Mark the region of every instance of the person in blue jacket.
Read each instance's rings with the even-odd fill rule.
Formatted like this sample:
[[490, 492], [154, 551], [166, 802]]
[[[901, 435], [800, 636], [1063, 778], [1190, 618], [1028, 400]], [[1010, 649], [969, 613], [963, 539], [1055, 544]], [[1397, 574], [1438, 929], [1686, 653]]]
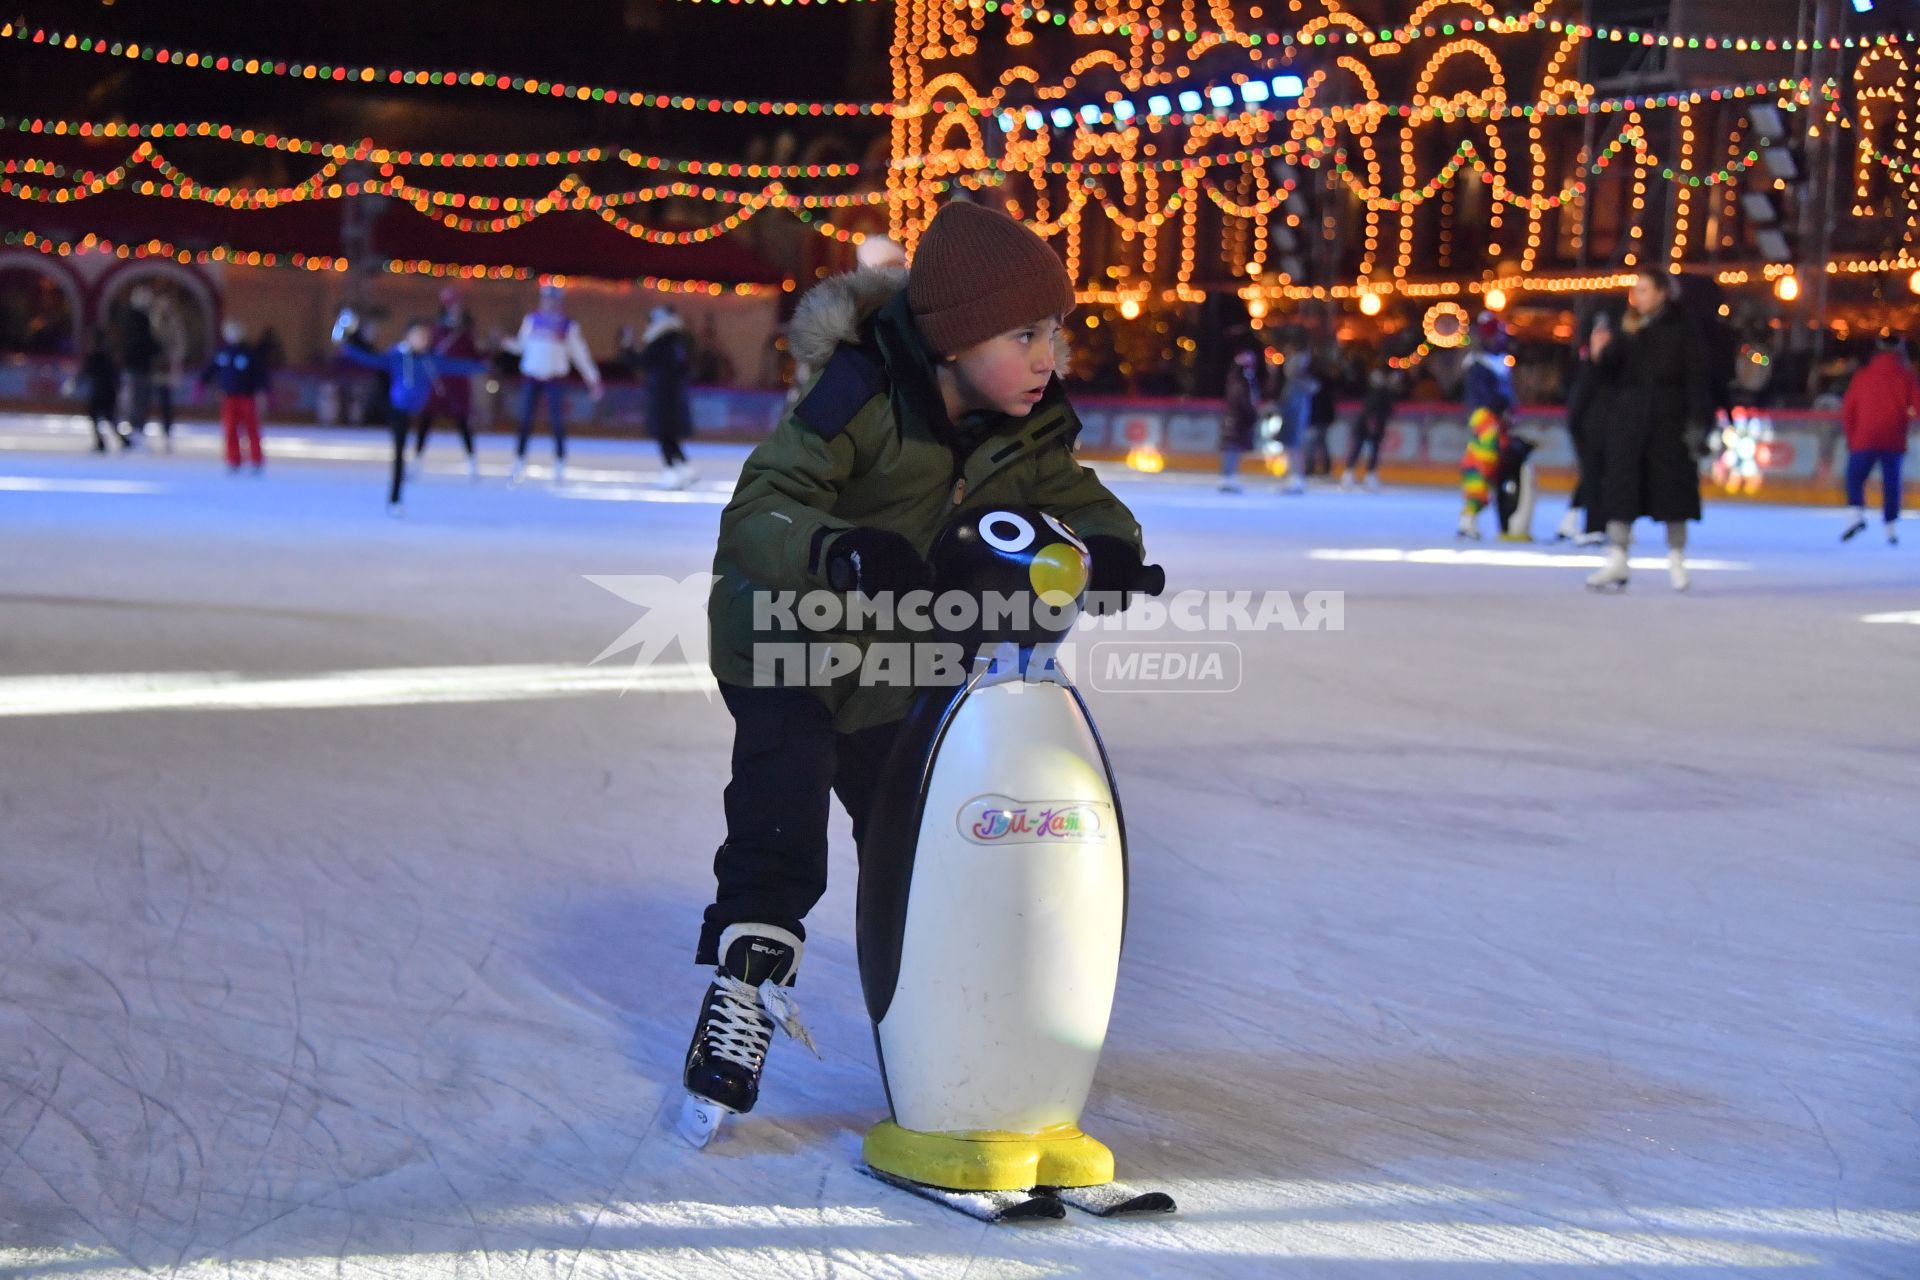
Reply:
[[225, 439], [225, 456], [230, 473], [239, 473], [243, 458], [243, 441], [255, 475], [263, 472], [260, 424], [260, 403], [268, 387], [267, 370], [255, 347], [247, 341], [247, 330], [239, 320], [229, 319], [222, 324], [222, 345], [215, 351], [199, 376], [196, 396], [210, 384], [216, 384], [221, 396], [221, 417]]
[[439, 378], [446, 375], [464, 376], [486, 371], [486, 361], [438, 354], [433, 349], [433, 325], [425, 319], [410, 322], [402, 342], [387, 352], [371, 352], [347, 345], [337, 347], [339, 354], [352, 363], [385, 372], [389, 378], [393, 456], [388, 514], [402, 515], [402, 489], [405, 471], [405, 443], [410, 433], [423, 430], [422, 422]]

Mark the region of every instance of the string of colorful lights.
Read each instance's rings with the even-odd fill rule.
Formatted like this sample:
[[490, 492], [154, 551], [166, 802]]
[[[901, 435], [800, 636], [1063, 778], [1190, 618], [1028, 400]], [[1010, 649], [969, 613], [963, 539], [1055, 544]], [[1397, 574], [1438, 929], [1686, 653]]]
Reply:
[[[320, 198], [335, 199], [364, 194], [391, 195], [425, 207], [530, 213], [577, 209], [597, 211], [678, 198], [714, 203], [767, 204], [784, 208], [851, 208], [884, 204], [885, 192], [792, 193], [777, 181], [754, 193], [687, 183], [663, 184], [636, 190], [601, 195], [586, 188], [580, 174], [565, 175], [547, 194], [535, 197], [500, 196], [425, 188], [395, 174], [393, 165], [381, 165], [379, 179], [332, 182], [343, 162], [329, 159], [313, 175], [299, 183], [270, 188], [206, 185], [186, 174], [151, 143], [143, 142], [119, 165], [108, 171], [79, 170], [35, 157], [15, 157], [0, 164], [0, 173], [71, 178], [65, 189], [0, 179], [0, 191], [27, 200], [64, 203], [122, 188], [144, 195], [197, 200], [239, 209], [262, 208]], [[133, 171], [143, 164], [150, 165], [168, 180], [163, 184], [130, 182]], [[952, 184], [943, 179], [929, 184], [929, 191], [936, 194]]]
[[664, 94], [475, 70], [409, 69], [369, 65], [351, 67], [324, 62], [264, 58], [154, 45], [34, 27], [21, 22], [0, 23], [0, 39], [10, 38], [39, 47], [212, 72], [345, 84], [483, 88], [559, 99], [685, 112], [794, 117], [850, 117], [891, 115], [898, 109], [894, 103], [727, 98], [700, 95]]
[[[515, 168], [587, 164], [612, 159], [634, 167], [724, 177], [813, 179], [851, 177], [860, 174], [860, 164], [759, 165], [662, 157], [623, 148], [598, 147], [507, 152], [432, 152], [378, 145], [372, 141], [322, 142], [221, 122], [131, 123], [0, 116], [0, 130], [85, 139], [210, 139], [290, 153], [382, 164], [472, 168]], [[1484, 93], [1409, 103], [1371, 102], [1323, 109], [1306, 104], [1287, 111], [1245, 108], [1234, 114], [1269, 124], [1285, 119], [1298, 131], [1331, 123], [1375, 128], [1389, 120], [1453, 123], [1632, 113], [1809, 92], [1809, 80], [1767, 79], [1673, 92], [1566, 100], [1554, 95], [1535, 102], [1512, 102]], [[1145, 116], [1173, 128], [1219, 117], [1219, 110], [1170, 111]], [[928, 155], [895, 157], [894, 168], [925, 165]], [[1102, 110], [1090, 124], [1121, 125], [1110, 108]]]
[[[86, 252], [102, 252], [124, 260], [164, 259], [183, 265], [230, 264], [257, 267], [287, 267], [313, 272], [345, 273], [349, 265], [344, 257], [242, 250], [224, 244], [203, 249], [187, 249], [157, 238], [133, 244], [91, 234], [75, 238], [47, 236], [31, 231], [10, 231], [0, 237], [0, 245], [31, 249], [48, 256], [67, 257]], [[516, 266], [499, 266], [398, 259], [385, 262], [382, 268], [387, 274], [470, 280], [550, 281], [565, 284], [570, 277]], [[749, 297], [770, 297], [793, 288], [792, 282], [778, 285], [738, 284], [647, 276], [616, 283], [659, 293]]]
[[863, 168], [857, 163], [811, 164], [756, 164], [669, 158], [624, 148], [595, 147], [560, 150], [506, 152], [433, 152], [381, 146], [368, 139], [352, 143], [315, 141], [222, 122], [132, 123], [0, 116], [0, 131], [82, 139], [207, 139], [295, 154], [314, 155], [341, 161], [354, 160], [385, 165], [455, 168], [533, 168], [615, 161], [637, 168], [716, 177], [749, 178], [827, 179], [856, 176]]
[[[0, 25], [0, 39], [11, 38], [40, 48], [91, 54], [198, 70], [348, 84], [488, 88], [565, 99], [677, 111], [774, 116], [886, 116], [924, 111], [991, 111], [991, 104], [973, 105], [742, 98], [660, 93], [479, 70], [400, 68], [372, 65], [348, 66], [313, 60], [266, 58], [149, 44], [10, 21]], [[1914, 32], [1884, 32], [1811, 39], [1796, 36], [1701, 34], [1574, 22], [1544, 14], [1548, 0], [1523, 14], [1434, 22], [1411, 21], [1397, 28], [1344, 27], [1319, 19], [1293, 31], [1242, 32], [1228, 24], [1216, 29], [1121, 21], [1039, 6], [1015, 6], [984, 0], [975, 7], [984, 14], [1005, 13], [1017, 22], [1068, 27], [1076, 34], [1130, 38], [1137, 33], [1157, 42], [1208, 46], [1223, 43], [1282, 51], [1308, 47], [1357, 46], [1381, 52], [1423, 39], [1446, 39], [1461, 35], [1522, 35], [1542, 30], [1579, 39], [1707, 51], [1766, 52], [1873, 49], [1916, 44]], [[1216, 17], [1232, 18], [1216, 5]]]
[[[1416, 18], [1395, 28], [1370, 28], [1361, 23], [1341, 27], [1319, 18], [1291, 31], [1243, 31], [1232, 25], [1232, 14], [1213, 5], [1214, 16], [1224, 25], [1210, 28], [1089, 17], [1083, 5], [1072, 11], [1032, 5], [1012, 5], [1000, 0], [985, 0], [978, 6], [987, 13], [1003, 13], [1018, 22], [1069, 28], [1074, 35], [1130, 37], [1138, 33], [1158, 42], [1197, 44], [1205, 41], [1282, 49], [1336, 46], [1385, 46], [1459, 35], [1519, 35], [1544, 31], [1590, 40], [1663, 48], [1749, 52], [1796, 52], [1863, 49], [1915, 43], [1915, 33], [1875, 32], [1812, 39], [1802, 36], [1719, 33], [1689, 33], [1611, 24], [1589, 24], [1546, 15], [1547, 2], [1523, 13], [1499, 17], [1486, 10], [1481, 16], [1457, 21], [1422, 21]], [[1461, 0], [1459, 7], [1485, 8], [1471, 0]], [[1420, 9], [1430, 11], [1441, 6], [1425, 4]]]
[[[7, 166], [0, 193], [67, 202], [99, 188], [260, 208], [286, 201], [389, 194], [455, 231], [506, 231], [553, 211], [590, 211], [625, 233], [658, 244], [690, 244], [723, 235], [768, 209], [786, 210], [819, 233], [849, 243], [861, 235], [818, 212], [886, 203], [889, 229], [909, 250], [947, 189], [997, 187], [1008, 208], [1063, 244], [1063, 256], [1085, 296], [1194, 301], [1203, 244], [1234, 276], [1256, 282], [1253, 301], [1312, 298], [1274, 266], [1280, 241], [1306, 231], [1299, 183], [1276, 165], [1317, 170], [1360, 203], [1364, 253], [1350, 298], [1446, 297], [1446, 283], [1412, 280], [1417, 227], [1437, 228], [1433, 264], [1453, 263], [1466, 177], [1487, 194], [1483, 227], [1470, 243], [1515, 290], [1553, 291], [1570, 279], [1534, 273], [1550, 214], [1564, 237], [1587, 235], [1593, 177], [1624, 166], [1632, 211], [1620, 222], [1627, 268], [1644, 256], [1679, 264], [1702, 235], [1724, 235], [1736, 192], [1761, 155], [1731, 122], [1742, 104], [1771, 101], [1856, 132], [1856, 210], [1877, 209], [1868, 171], [1907, 208], [1904, 258], [1920, 240], [1912, 35], [1843, 36], [1820, 42], [1761, 35], [1697, 35], [1585, 24], [1552, 15], [1553, 0], [1502, 17], [1483, 0], [1427, 0], [1399, 27], [1377, 28], [1323, 0], [1324, 14], [1287, 31], [1243, 31], [1225, 0], [1207, 5], [1215, 30], [1193, 25], [1194, 0], [1144, 0], [1129, 10], [1077, 0], [1072, 10], [985, 0], [896, 0], [889, 103], [809, 103], [656, 95], [485, 73], [273, 63], [0, 24], [0, 34], [46, 47], [190, 68], [338, 83], [484, 87], [566, 98], [739, 114], [887, 116], [892, 137], [885, 192], [791, 192], [785, 182], [856, 177], [860, 165], [757, 165], [660, 157], [616, 147], [516, 152], [420, 152], [361, 143], [320, 143], [217, 122], [141, 125], [86, 121], [0, 120], [0, 128], [66, 138], [211, 138], [321, 157], [322, 168], [297, 186], [263, 190], [199, 184], [155, 150], [145, 157], [162, 181], [140, 178], [138, 153], [106, 173]], [[1690, 91], [1601, 98], [1574, 73], [1583, 44], [1596, 41], [1668, 48], [1785, 53], [1816, 48], [1864, 50], [1852, 73], [1858, 118], [1845, 120], [1838, 83], [1779, 79]], [[570, 167], [543, 196], [440, 191], [397, 172], [411, 166], [471, 169]], [[1290, 110], [1277, 110], [1267, 84], [1200, 60], [1225, 45], [1264, 70], [1296, 48], [1326, 49]], [[1043, 24], [1098, 44], [1052, 82], [1017, 58]], [[732, 206], [719, 220], [699, 228], [645, 228], [624, 211], [672, 196]], [[1533, 92], [1510, 92], [1505, 67], [1489, 41], [1530, 35], [1550, 42]], [[706, 180], [602, 194], [577, 170], [600, 162]], [[1115, 92], [1071, 111], [1057, 101], [1096, 68], [1131, 88], [1174, 85], [1141, 106]], [[1613, 116], [1620, 124], [1579, 152], [1549, 145], [1550, 122]], [[1412, 57], [1409, 100], [1384, 102], [1373, 72]], [[1007, 66], [981, 55], [989, 18], [1003, 26]], [[990, 150], [981, 126], [997, 118], [1004, 138]], [[1086, 237], [1093, 216], [1111, 228], [1105, 242]], [[1016, 94], [1059, 105], [1012, 109]], [[350, 161], [375, 167], [377, 177], [341, 171]], [[1672, 123], [1673, 155], [1653, 148]], [[1470, 129], [1435, 146], [1434, 130]], [[725, 180], [763, 184], [749, 191], [712, 184]], [[997, 81], [975, 90], [981, 63]], [[1665, 200], [1671, 217], [1658, 221], [1648, 212]], [[68, 188], [16, 179], [70, 179]]]

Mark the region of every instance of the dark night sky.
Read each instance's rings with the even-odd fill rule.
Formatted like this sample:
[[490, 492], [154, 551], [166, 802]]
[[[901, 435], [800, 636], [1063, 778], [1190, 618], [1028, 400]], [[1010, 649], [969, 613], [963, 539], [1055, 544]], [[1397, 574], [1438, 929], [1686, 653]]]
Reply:
[[[117, 39], [287, 60], [494, 71], [643, 90], [768, 98], [885, 98], [889, 92], [885, 54], [891, 8], [885, 5], [776, 6], [691, 3], [686, 0], [551, 0], [547, 3], [335, 0], [327, 4], [218, 0], [41, 1], [12, 11], [32, 24]], [[740, 159], [752, 139], [791, 126], [804, 138], [834, 126], [547, 101], [477, 88], [326, 87], [284, 79], [145, 65], [7, 41], [0, 48], [0, 115], [145, 120], [215, 119], [331, 140], [371, 135], [384, 144], [474, 150], [615, 144], [687, 157]], [[231, 152], [206, 160], [226, 167], [261, 160]]]

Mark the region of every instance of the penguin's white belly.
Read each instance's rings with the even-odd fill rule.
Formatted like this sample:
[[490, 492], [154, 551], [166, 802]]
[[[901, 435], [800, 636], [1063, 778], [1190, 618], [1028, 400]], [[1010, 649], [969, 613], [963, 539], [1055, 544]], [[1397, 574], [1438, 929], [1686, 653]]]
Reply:
[[1056, 686], [1013, 684], [977, 689], [959, 708], [933, 763], [914, 856], [897, 983], [878, 1031], [895, 1118], [902, 1128], [925, 1132], [994, 1130], [1028, 1132], [1077, 1122], [1093, 1078], [1113, 999], [1125, 909], [1125, 857], [1102, 752], [1072, 693]]

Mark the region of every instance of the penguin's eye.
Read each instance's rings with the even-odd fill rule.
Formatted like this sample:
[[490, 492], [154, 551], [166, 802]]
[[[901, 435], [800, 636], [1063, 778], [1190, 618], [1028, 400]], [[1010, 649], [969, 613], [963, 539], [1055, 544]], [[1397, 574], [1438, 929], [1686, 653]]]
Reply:
[[1009, 553], [1024, 551], [1032, 545], [1035, 537], [1035, 531], [1031, 523], [1021, 516], [1010, 512], [1001, 511], [988, 514], [981, 521], [979, 527], [982, 539], [998, 551]]

